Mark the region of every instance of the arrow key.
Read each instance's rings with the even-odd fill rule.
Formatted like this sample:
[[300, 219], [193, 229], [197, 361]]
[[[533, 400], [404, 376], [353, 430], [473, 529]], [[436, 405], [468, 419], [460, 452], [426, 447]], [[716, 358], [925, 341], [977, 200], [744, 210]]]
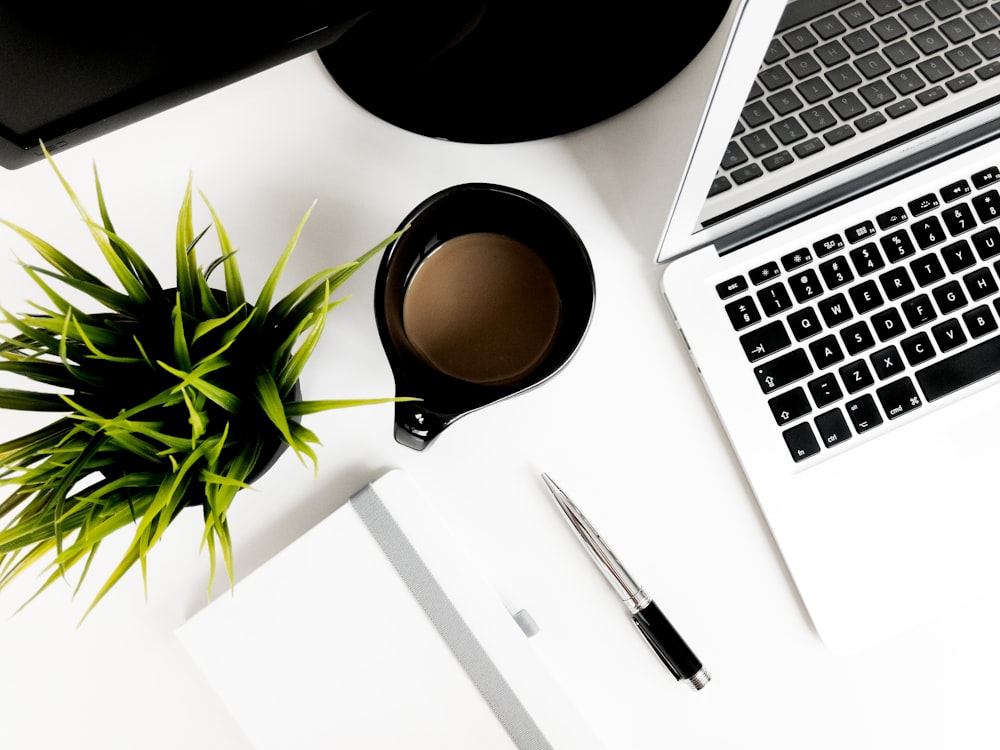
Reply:
[[811, 412], [811, 407], [804, 390], [799, 386], [787, 392], [779, 395], [769, 400], [769, 405], [778, 425], [782, 426], [801, 416]]

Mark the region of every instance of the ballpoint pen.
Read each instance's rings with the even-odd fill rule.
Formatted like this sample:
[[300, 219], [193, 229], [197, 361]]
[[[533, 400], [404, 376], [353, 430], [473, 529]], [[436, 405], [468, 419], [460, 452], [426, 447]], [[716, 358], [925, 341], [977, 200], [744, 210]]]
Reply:
[[637, 584], [594, 528], [571, 500], [547, 474], [543, 473], [542, 478], [579, 539], [631, 613], [633, 622], [657, 655], [678, 681], [683, 681], [696, 690], [702, 689], [710, 680], [710, 676], [701, 663], [646, 592]]

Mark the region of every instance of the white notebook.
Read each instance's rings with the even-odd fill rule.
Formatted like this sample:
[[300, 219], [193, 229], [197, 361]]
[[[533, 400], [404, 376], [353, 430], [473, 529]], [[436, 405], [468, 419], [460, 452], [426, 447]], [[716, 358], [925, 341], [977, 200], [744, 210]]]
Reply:
[[413, 748], [499, 750], [597, 750], [600, 746], [573, 705], [537, 657], [527, 635], [454, 540], [411, 477], [395, 469], [359, 491], [342, 507], [236, 585], [235, 593], [215, 600], [180, 627], [177, 635], [257, 750], [328, 748]]

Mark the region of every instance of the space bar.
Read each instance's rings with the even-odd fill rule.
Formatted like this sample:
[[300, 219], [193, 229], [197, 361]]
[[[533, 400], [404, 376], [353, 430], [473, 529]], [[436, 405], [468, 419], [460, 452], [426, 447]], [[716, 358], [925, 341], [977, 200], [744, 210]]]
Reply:
[[950, 357], [940, 360], [916, 373], [916, 377], [928, 401], [932, 401], [950, 394], [977, 381], [994, 374], [1000, 371], [1000, 336], [997, 336]]

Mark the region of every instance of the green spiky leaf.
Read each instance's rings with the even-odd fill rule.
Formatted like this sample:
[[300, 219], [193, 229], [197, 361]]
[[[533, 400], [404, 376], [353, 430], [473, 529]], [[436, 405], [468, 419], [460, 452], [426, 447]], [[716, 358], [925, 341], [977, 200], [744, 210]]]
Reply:
[[[309, 208], [278, 255], [253, 305], [248, 304], [232, 242], [213, 206], [201, 195], [213, 224], [196, 233], [192, 178], [188, 178], [178, 212], [174, 237], [175, 279], [163, 285], [140, 252], [116, 231], [96, 168], [93, 175], [100, 221], [96, 221], [46, 153], [58, 179], [103, 258], [109, 283], [34, 233], [1, 219], [41, 261], [19, 265], [48, 304], [29, 303], [31, 312], [17, 314], [0, 306], [0, 371], [34, 384], [28, 388], [0, 388], [0, 409], [59, 413], [51, 423], [0, 443], [0, 486], [8, 493], [0, 499], [0, 589], [36, 565], [48, 565], [35, 596], [72, 573], [79, 575], [74, 589], [79, 592], [105, 538], [131, 527], [132, 540], [85, 610], [84, 618], [134, 566], [146, 582], [150, 555], [178, 513], [188, 506], [201, 506], [211, 579], [220, 560], [234, 581], [234, 551], [228, 510], [273, 448], [287, 446], [317, 469], [319, 437], [299, 420], [317, 412], [398, 400], [387, 398], [297, 400], [297, 381], [308, 374], [308, 363], [320, 341], [327, 315], [338, 305], [329, 295], [394, 238], [385, 240], [355, 259], [312, 274], [280, 297], [281, 280], [313, 207]], [[196, 249], [214, 225], [219, 255], [202, 268]], [[221, 266], [224, 288], [213, 288], [208, 278]], [[70, 301], [69, 289], [92, 304]]]

